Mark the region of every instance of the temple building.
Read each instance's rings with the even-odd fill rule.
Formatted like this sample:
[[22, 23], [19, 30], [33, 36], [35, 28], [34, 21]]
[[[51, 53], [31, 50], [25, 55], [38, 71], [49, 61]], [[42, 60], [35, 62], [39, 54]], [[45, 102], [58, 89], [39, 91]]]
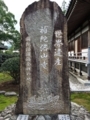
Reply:
[[68, 58], [69, 63], [69, 67], [72, 72], [73, 70], [73, 73], [78, 75], [80, 76], [84, 76], [86, 80], [87, 79], [90, 80], [90, 0], [71, 0], [71, 1], [68, 8], [66, 15], [68, 24], [68, 52], [69, 60]]

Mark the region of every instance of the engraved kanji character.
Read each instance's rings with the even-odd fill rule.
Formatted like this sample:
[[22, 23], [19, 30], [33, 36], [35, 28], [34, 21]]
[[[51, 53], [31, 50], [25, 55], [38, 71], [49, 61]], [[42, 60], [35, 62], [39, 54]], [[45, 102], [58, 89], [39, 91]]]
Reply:
[[56, 32], [55, 30], [55, 37], [58, 38], [62, 38], [62, 31], [61, 30], [57, 30]]
[[56, 42], [58, 44], [63, 45], [62, 40], [61, 39], [57, 39]]
[[54, 46], [60, 48], [61, 45], [57, 43], [55, 43]]
[[41, 54], [41, 58], [47, 58], [49, 56], [46, 54], [44, 52], [42, 56]]
[[62, 56], [61, 53], [62, 52], [60, 48], [56, 49], [55, 50], [54, 56]]
[[45, 61], [41, 64], [42, 68], [47, 69], [47, 63]]
[[48, 45], [46, 44], [42, 44], [40, 47], [40, 51], [47, 51], [48, 49]]
[[55, 65], [61, 65], [61, 61], [58, 57], [55, 61]]
[[47, 37], [48, 36], [41, 36], [40, 38], [40, 42], [45, 41], [43, 42], [48, 42]]
[[47, 27], [49, 26], [43, 26], [45, 27], [41, 26], [40, 31], [40, 33], [45, 34], [47, 33]]

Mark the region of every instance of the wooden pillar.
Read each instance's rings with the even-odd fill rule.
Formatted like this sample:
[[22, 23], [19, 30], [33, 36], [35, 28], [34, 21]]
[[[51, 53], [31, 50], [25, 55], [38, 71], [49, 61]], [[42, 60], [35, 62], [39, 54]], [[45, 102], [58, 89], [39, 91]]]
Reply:
[[90, 30], [89, 28], [88, 35], [88, 59], [87, 70], [88, 76], [88, 80], [90, 80]]
[[74, 71], [76, 74], [76, 63], [74, 61]]
[[79, 63], [79, 68], [80, 72], [79, 70], [79, 75], [82, 76], [81, 67], [81, 63]]

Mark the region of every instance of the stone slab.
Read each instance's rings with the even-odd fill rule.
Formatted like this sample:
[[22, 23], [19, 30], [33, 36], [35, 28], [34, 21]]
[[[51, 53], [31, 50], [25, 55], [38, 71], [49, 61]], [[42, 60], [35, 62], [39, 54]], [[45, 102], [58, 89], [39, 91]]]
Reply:
[[5, 96], [16, 96], [18, 94], [15, 92], [5, 92]]
[[29, 115], [24, 115], [20, 114], [17, 118], [17, 120], [28, 120], [29, 119]]
[[35, 2], [27, 7], [22, 16], [20, 22], [21, 31], [21, 35], [22, 41], [21, 39], [20, 66], [20, 90], [19, 99], [16, 106], [16, 113], [21, 113], [31, 115], [35, 115], [40, 114], [38, 115], [57, 114], [69, 114], [70, 112], [70, 97], [69, 82], [68, 77], [69, 79], [68, 72], [68, 56], [67, 31], [67, 22], [59, 6], [54, 2], [52, 2], [48, 0], [41, 0], [37, 2]]

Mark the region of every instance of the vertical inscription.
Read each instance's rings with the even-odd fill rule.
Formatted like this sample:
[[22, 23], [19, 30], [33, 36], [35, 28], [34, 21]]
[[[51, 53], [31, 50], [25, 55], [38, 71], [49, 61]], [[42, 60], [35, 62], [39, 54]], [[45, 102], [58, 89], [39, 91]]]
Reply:
[[41, 26], [40, 31], [41, 34], [40, 39], [40, 54], [41, 66], [43, 69], [47, 69], [48, 63], [47, 59], [48, 57], [48, 43], [47, 45], [48, 41], [47, 36], [46, 37], [47, 31], [48, 26]]
[[54, 43], [55, 51], [54, 49], [55, 53], [54, 51], [55, 61], [55, 66], [59, 66], [62, 65], [62, 50], [61, 46], [63, 45], [62, 40], [62, 31], [61, 30], [57, 30], [56, 32], [55, 30], [55, 45]]
[[31, 76], [30, 78], [31, 74], [31, 50], [30, 37], [27, 37], [26, 40], [26, 50], [25, 55], [26, 53], [25, 59], [26, 57], [25, 62], [26, 60], [25, 64], [26, 62], [26, 81], [31, 81]]

